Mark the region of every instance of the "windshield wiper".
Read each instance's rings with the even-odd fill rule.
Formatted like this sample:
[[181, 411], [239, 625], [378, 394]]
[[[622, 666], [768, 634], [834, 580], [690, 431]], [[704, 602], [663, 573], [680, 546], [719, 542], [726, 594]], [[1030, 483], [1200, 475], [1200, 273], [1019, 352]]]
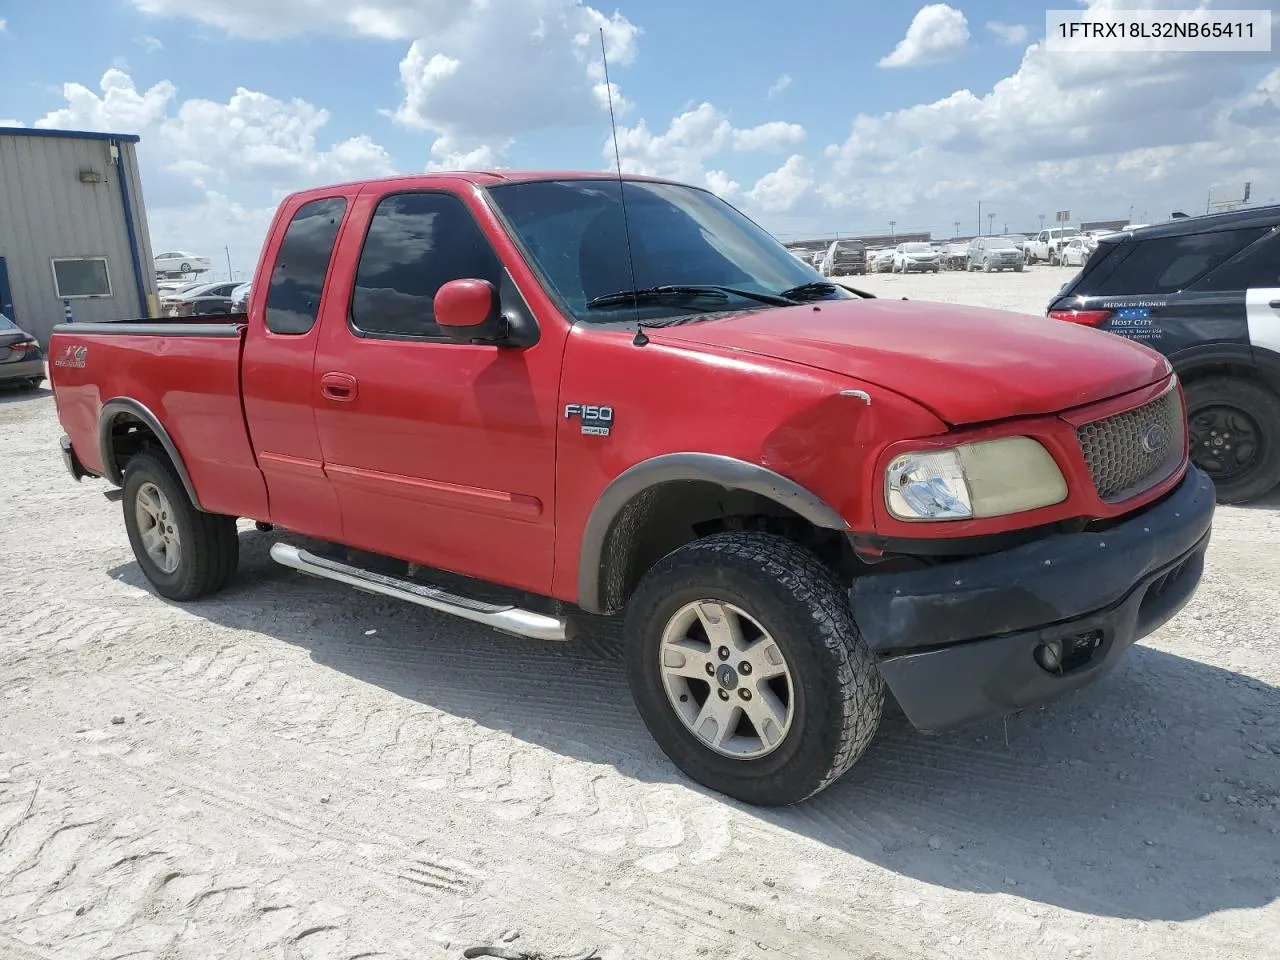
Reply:
[[639, 289], [618, 291], [593, 298], [586, 305], [590, 310], [634, 302], [649, 302], [666, 299], [689, 299], [701, 297], [709, 297], [723, 301], [731, 295], [775, 306], [791, 306], [798, 302], [784, 296], [758, 292], [717, 284], [672, 284]]
[[812, 281], [780, 292], [778, 296], [796, 300], [807, 300], [814, 297], [823, 296], [841, 290], [845, 290], [863, 298], [875, 298], [873, 294], [864, 291], [827, 281]]

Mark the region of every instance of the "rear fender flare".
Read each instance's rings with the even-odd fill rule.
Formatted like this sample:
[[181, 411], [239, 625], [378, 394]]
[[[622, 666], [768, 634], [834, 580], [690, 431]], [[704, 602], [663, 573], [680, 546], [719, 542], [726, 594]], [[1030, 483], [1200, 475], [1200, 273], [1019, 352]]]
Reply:
[[669, 453], [643, 461], [629, 468], [612, 481], [600, 496], [589, 517], [583, 533], [579, 565], [578, 605], [590, 613], [603, 613], [601, 574], [607, 542], [615, 521], [626, 506], [644, 491], [663, 484], [678, 481], [701, 481], [713, 483], [729, 490], [746, 490], [756, 493], [789, 509], [818, 527], [842, 531], [850, 530], [849, 525], [839, 513], [815, 494], [786, 477], [759, 465], [725, 456], [701, 453]]
[[123, 486], [123, 473], [116, 463], [113, 448], [113, 430], [117, 421], [126, 417], [135, 419], [143, 423], [158, 440], [172, 463], [189, 498], [197, 509], [206, 512], [201, 504], [183, 458], [166, 430], [152, 411], [140, 402], [129, 398], [115, 398], [103, 404], [99, 425], [99, 448], [106, 480], [117, 486]]

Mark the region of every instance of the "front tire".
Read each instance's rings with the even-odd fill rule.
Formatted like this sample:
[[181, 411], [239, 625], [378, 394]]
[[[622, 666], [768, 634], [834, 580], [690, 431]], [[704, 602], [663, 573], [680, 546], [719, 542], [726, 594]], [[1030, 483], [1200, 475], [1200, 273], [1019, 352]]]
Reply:
[[1280, 484], [1280, 397], [1263, 386], [1237, 377], [1217, 376], [1191, 381], [1185, 388], [1190, 436], [1191, 459], [1212, 478], [1215, 484], [1217, 500], [1222, 503], [1241, 503], [1260, 498]]
[[167, 459], [150, 451], [143, 451], [129, 460], [125, 470], [122, 501], [126, 530], [136, 558], [144, 574], [161, 596], [185, 602], [216, 591], [226, 585], [234, 574], [238, 561], [238, 540], [235, 518], [200, 511], [192, 503], [173, 467]]
[[795, 804], [828, 787], [854, 764], [872, 740], [883, 712], [884, 688], [880, 674], [854, 623], [844, 591], [816, 556], [784, 538], [759, 533], [737, 532], [713, 535], [672, 552], [647, 573], [628, 605], [625, 623], [627, 672], [634, 700], [652, 736], [673, 763], [696, 782], [746, 803], [768, 806]]

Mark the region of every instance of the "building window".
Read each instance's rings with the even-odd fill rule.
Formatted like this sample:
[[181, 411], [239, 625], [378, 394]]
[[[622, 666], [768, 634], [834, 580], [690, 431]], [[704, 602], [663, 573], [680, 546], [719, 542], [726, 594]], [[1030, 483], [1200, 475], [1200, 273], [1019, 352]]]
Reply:
[[59, 299], [76, 299], [112, 296], [107, 259], [103, 257], [82, 257], [78, 258], [58, 258], [51, 260], [57, 295]]

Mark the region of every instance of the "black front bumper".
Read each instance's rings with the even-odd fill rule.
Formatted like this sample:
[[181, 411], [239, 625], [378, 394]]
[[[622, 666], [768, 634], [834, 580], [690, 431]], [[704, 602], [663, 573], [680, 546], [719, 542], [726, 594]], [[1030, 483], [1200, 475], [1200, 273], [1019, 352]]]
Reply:
[[[885, 681], [914, 727], [934, 732], [1043, 703], [1093, 681], [1111, 669], [1128, 646], [1162, 626], [1186, 604], [1198, 585], [1209, 540], [1215, 501], [1212, 481], [1193, 465], [1180, 485], [1158, 504], [1105, 532], [1056, 535], [999, 553], [905, 573], [866, 576], [855, 581], [850, 598], [861, 634], [876, 656]], [[1062, 665], [1051, 673], [1036, 660], [1037, 646], [1056, 640], [1063, 650]]]

